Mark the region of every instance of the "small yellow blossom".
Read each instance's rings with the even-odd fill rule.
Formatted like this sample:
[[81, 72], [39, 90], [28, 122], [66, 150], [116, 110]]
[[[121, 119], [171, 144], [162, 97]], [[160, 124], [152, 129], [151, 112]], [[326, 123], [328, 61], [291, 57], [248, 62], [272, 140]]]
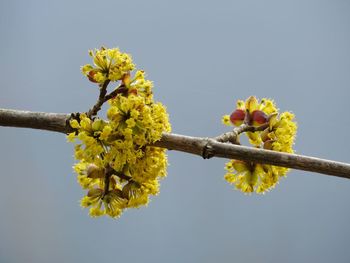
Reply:
[[231, 126], [230, 117], [229, 115], [224, 115], [222, 118], [222, 123], [227, 126]]
[[67, 141], [70, 142], [74, 142], [74, 141], [76, 137], [75, 132], [71, 132], [73, 133], [69, 133], [67, 136]]

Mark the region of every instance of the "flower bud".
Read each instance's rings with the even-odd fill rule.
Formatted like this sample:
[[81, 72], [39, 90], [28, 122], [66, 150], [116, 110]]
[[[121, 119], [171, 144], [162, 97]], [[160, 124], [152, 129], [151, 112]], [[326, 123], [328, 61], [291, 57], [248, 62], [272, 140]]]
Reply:
[[99, 188], [92, 188], [94, 189], [90, 189], [87, 194], [88, 197], [95, 197], [102, 196], [103, 192], [103, 190]]
[[104, 125], [104, 121], [101, 119], [95, 119], [93, 123], [92, 122], [92, 127], [93, 131], [99, 131], [103, 129]]
[[263, 111], [259, 110], [256, 110], [251, 113], [251, 117], [252, 125], [255, 126], [260, 126], [268, 122], [268, 117]]
[[92, 70], [90, 71], [89, 72], [87, 76], [90, 81], [94, 83], [98, 83], [97, 82], [94, 78], [94, 76], [96, 73], [96, 72]]
[[264, 149], [268, 150], [272, 150], [272, 148], [274, 140], [268, 140], [264, 142], [263, 147]]
[[246, 114], [244, 110], [240, 109], [236, 109], [230, 116], [230, 121], [236, 126], [238, 126], [242, 124], [245, 118], [245, 114]]

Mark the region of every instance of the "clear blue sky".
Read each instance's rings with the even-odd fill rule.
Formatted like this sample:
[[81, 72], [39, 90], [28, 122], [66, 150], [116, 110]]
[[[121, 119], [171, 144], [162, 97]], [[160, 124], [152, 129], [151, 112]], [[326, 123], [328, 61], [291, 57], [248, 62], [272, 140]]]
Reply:
[[[228, 130], [220, 122], [221, 116], [232, 112], [236, 99], [244, 99], [251, 95], [274, 98], [281, 110], [292, 110], [296, 115], [299, 128], [295, 149], [299, 153], [342, 161], [350, 162], [349, 119], [350, 53], [350, 1], [329, 1], [182, 1], [31, 1], [1, 0], [0, 5], [0, 107], [49, 112], [69, 112], [86, 111], [94, 102], [97, 95], [97, 89], [81, 75], [79, 67], [89, 62], [88, 49], [102, 46], [115, 47], [132, 54], [137, 66], [145, 70], [154, 82], [155, 98], [167, 105], [174, 132], [196, 136], [215, 136]], [[78, 201], [83, 194], [73, 174], [73, 146], [60, 134], [24, 129], [0, 128], [0, 164], [1, 168], [0, 197], [0, 263], [27, 262], [170, 262], [349, 262], [350, 223], [350, 180], [298, 171], [293, 171], [271, 192], [263, 196], [244, 196], [223, 180], [225, 159], [206, 160], [179, 152], [169, 152], [168, 177], [162, 181], [160, 195], [153, 198], [148, 207], [127, 211], [118, 221], [108, 218], [92, 219], [79, 206]]]

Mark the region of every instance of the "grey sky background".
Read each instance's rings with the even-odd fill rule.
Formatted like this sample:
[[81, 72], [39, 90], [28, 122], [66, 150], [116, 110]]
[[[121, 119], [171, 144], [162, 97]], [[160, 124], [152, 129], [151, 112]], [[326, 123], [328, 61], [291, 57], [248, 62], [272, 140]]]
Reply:
[[[174, 132], [194, 136], [215, 136], [228, 130], [221, 123], [221, 116], [232, 112], [236, 99], [244, 99], [251, 95], [274, 98], [280, 109], [294, 111], [299, 127], [295, 149], [299, 153], [342, 161], [350, 162], [349, 119], [350, 51], [350, 1], [132, 1], [28, 1], [0, 0], [0, 107], [49, 112], [70, 112], [85, 111], [94, 103], [98, 93], [97, 89], [80, 74], [80, 66], [90, 62], [87, 50], [102, 46], [115, 47], [132, 54], [137, 67], [145, 70], [155, 85], [155, 98], [167, 105]], [[73, 170], [73, 145], [68, 143], [62, 134], [24, 129], [0, 128], [0, 160], [1, 172], [0, 195], [0, 263], [29, 262], [271, 262], [350, 262], [349, 244], [350, 240], [350, 180], [292, 170], [274, 190], [263, 196], [245, 196], [223, 180], [225, 159], [203, 160], [197, 157], [178, 152], [169, 152], [168, 177], [162, 181], [160, 195], [153, 198], [147, 208], [126, 211], [118, 221], [108, 218], [92, 219], [79, 206], [78, 201], [84, 193], [77, 184]]]

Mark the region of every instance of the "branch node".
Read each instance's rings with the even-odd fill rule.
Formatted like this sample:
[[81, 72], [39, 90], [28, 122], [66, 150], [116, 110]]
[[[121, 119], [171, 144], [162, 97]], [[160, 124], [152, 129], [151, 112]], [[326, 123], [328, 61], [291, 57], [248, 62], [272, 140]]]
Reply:
[[215, 152], [213, 146], [211, 145], [211, 141], [208, 137], [206, 140], [206, 142], [202, 149], [202, 154], [201, 154], [204, 160], [205, 159], [209, 159], [215, 156]]

